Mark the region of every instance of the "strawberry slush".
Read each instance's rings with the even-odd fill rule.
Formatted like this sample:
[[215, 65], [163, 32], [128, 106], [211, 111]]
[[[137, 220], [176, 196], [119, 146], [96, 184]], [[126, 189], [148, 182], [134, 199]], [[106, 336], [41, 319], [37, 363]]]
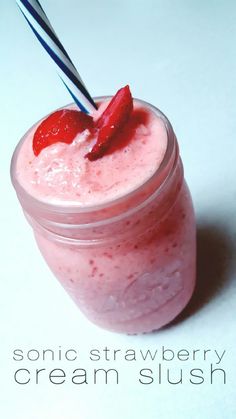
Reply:
[[[171, 126], [166, 118], [155, 108], [142, 101], [134, 100], [132, 111], [128, 119], [118, 131], [101, 157], [97, 158], [97, 144], [89, 124], [68, 143], [59, 140], [42, 148], [36, 156], [32, 146], [35, 134], [41, 122], [30, 130], [19, 145], [13, 158], [12, 171], [13, 182], [27, 218], [33, 227], [37, 243], [46, 261], [61, 283], [87, 317], [96, 324], [113, 331], [129, 333], [143, 333], [158, 329], [176, 317], [189, 301], [195, 285], [195, 222], [191, 198], [183, 176], [183, 168], [178, 152], [178, 145]], [[102, 99], [92, 117], [95, 124], [100, 121], [109, 103], [109, 99]]]
[[[148, 112], [141, 104], [135, 103], [132, 117], [126, 127], [125, 137], [123, 132], [119, 133], [114, 144], [110, 148], [106, 156], [91, 163], [85, 156], [89, 151], [94, 141], [88, 129], [77, 135], [71, 144], [57, 142], [43, 149], [38, 157], [34, 155], [32, 144], [35, 127], [30, 132], [22, 145], [17, 161], [16, 172], [19, 183], [34, 197], [43, 201], [58, 204], [67, 202], [72, 205], [78, 205], [82, 206], [95, 205], [114, 200], [134, 190], [151, 177], [161, 164], [167, 147], [167, 133], [163, 122], [152, 113]], [[94, 113], [93, 117], [96, 121], [107, 105], [106, 100], [100, 106], [98, 111]]]

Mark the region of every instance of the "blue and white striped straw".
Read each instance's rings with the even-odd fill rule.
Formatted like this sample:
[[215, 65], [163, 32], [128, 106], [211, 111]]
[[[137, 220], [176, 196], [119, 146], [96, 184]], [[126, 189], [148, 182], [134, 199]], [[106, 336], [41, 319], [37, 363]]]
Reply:
[[90, 113], [97, 109], [96, 105], [86, 88], [80, 76], [66, 51], [57, 36], [38, 0], [16, 0], [19, 7], [28, 23], [39, 41], [51, 57], [57, 66], [60, 77], [75, 102], [83, 112]]

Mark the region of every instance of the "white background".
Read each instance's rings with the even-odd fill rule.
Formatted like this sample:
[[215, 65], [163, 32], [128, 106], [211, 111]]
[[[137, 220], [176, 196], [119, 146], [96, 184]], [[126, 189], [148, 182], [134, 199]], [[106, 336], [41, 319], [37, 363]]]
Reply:
[[[34, 122], [52, 110], [71, 100], [56, 74], [55, 69], [24, 20], [14, 1], [0, 0], [0, 32], [1, 54], [0, 62], [1, 124], [0, 168], [1, 174], [1, 328], [0, 411], [3, 419], [106, 419], [111, 418], [190, 419], [232, 419], [236, 417], [235, 389], [236, 385], [235, 350], [235, 309], [236, 187], [236, 62], [235, 51], [236, 29], [236, 2], [228, 0], [67, 0], [40, 0], [59, 36], [72, 58], [93, 96], [112, 94], [123, 85], [129, 83], [134, 96], [147, 100], [162, 109], [171, 121], [178, 137], [187, 180], [192, 193], [198, 224], [198, 285], [193, 300], [178, 322], [154, 334], [139, 336], [118, 335], [101, 330], [87, 322], [54, 278], [38, 252], [31, 231], [24, 218], [9, 179], [9, 167], [11, 155], [18, 140]], [[102, 362], [98, 366], [106, 368], [116, 367], [120, 372], [120, 385], [94, 385], [90, 380], [92, 368], [99, 367], [85, 358], [89, 348], [160, 349], [163, 345], [176, 351], [183, 348], [200, 349], [198, 360], [192, 363], [175, 361], [166, 365], [174, 371], [184, 368], [186, 379], [183, 385], [158, 384], [157, 378], [151, 386], [138, 384], [137, 371], [141, 368], [152, 368], [157, 375], [158, 362], [129, 364], [121, 361], [115, 364]], [[44, 375], [39, 385], [18, 386], [13, 379], [14, 370], [28, 365], [32, 371], [36, 368], [63, 368], [68, 372], [75, 368], [86, 368], [90, 375], [88, 385], [76, 386], [68, 382], [60, 386], [51, 385]], [[63, 349], [76, 348], [81, 355], [77, 363], [18, 363], [12, 360], [12, 349], [58, 349], [59, 345]], [[220, 366], [227, 371], [227, 384], [223, 385], [220, 375], [211, 386], [206, 372], [206, 383], [197, 386], [189, 384], [187, 372], [192, 367], [208, 370], [210, 362], [215, 362], [215, 358], [209, 354], [209, 361], [203, 361], [201, 355], [204, 349], [227, 350]]]

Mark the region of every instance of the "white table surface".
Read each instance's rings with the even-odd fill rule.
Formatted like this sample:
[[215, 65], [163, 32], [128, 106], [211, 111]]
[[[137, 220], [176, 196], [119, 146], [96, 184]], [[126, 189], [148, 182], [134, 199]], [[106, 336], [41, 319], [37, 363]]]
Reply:
[[[173, 419], [232, 419], [236, 417], [235, 319], [236, 269], [235, 259], [236, 239], [236, 78], [236, 2], [228, 0], [94, 0], [90, 1], [70, 0], [40, 0], [62, 41], [79, 70], [92, 95], [112, 94], [121, 86], [129, 82], [134, 96], [150, 101], [164, 111], [172, 122], [179, 140], [187, 180], [192, 193], [198, 224], [198, 286], [191, 305], [177, 323], [154, 334], [133, 337], [105, 332], [86, 321], [50, 272], [36, 247], [31, 230], [24, 218], [9, 179], [9, 164], [14, 147], [21, 136], [39, 118], [70, 100], [50, 61], [27, 25], [14, 1], [0, 1], [1, 63], [0, 67], [1, 99], [1, 145], [0, 160], [1, 182], [1, 298], [1, 369], [0, 416], [4, 419], [116, 419], [120, 418]], [[166, 361], [161, 365], [172, 370], [172, 376], [183, 367], [185, 383], [177, 385], [158, 384], [157, 375], [159, 358], [154, 362], [138, 360], [132, 363], [122, 360], [96, 363], [88, 360], [87, 353], [92, 348], [103, 349], [106, 345], [110, 349], [152, 349], [171, 348], [176, 352], [180, 349], [200, 349], [197, 361]], [[63, 350], [74, 348], [79, 350], [78, 362], [17, 362], [12, 359], [12, 350], [20, 348], [25, 351], [32, 349], [40, 350], [50, 348], [58, 351], [59, 347]], [[53, 385], [47, 379], [46, 372], [37, 386], [33, 381], [33, 372], [37, 368], [63, 368], [69, 376], [63, 385]], [[120, 374], [120, 384], [92, 384], [92, 370], [102, 368], [116, 368]], [[227, 382], [223, 384], [221, 375], [216, 376], [213, 385], [209, 381], [210, 362], [215, 365], [214, 350], [226, 352], [219, 367], [226, 371]], [[87, 385], [73, 385], [70, 381], [70, 371], [76, 368], [86, 368], [89, 377]], [[21, 386], [15, 383], [13, 376], [17, 368], [30, 368], [32, 376], [30, 384]], [[143, 368], [152, 368], [156, 378], [151, 386], [138, 383], [138, 371]], [[190, 384], [188, 372], [192, 368], [204, 369], [205, 381], [202, 385]], [[204, 349], [210, 349], [209, 358], [205, 362], [202, 357]]]

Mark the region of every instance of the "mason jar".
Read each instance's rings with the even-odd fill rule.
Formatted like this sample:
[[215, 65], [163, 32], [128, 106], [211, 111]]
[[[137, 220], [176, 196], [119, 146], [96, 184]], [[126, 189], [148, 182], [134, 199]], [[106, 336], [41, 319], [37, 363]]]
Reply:
[[16, 174], [16, 165], [18, 154], [27, 134], [22, 139], [16, 148], [12, 159], [11, 170], [12, 181], [25, 215], [33, 230], [37, 244], [48, 265], [65, 289], [88, 319], [107, 330], [131, 334], [149, 332], [156, 330], [167, 324], [181, 312], [190, 299], [194, 289], [195, 281], [196, 251], [196, 229], [194, 213], [190, 192], [184, 179], [182, 162], [179, 153], [178, 144], [171, 124], [161, 111], [149, 104], [141, 101], [141, 103], [155, 113], [164, 123], [167, 134], [167, 148], [161, 164], [154, 174], [136, 189], [118, 198], [96, 206], [77, 206], [73, 203], [57, 204], [41, 201], [28, 193], [18, 181]]

